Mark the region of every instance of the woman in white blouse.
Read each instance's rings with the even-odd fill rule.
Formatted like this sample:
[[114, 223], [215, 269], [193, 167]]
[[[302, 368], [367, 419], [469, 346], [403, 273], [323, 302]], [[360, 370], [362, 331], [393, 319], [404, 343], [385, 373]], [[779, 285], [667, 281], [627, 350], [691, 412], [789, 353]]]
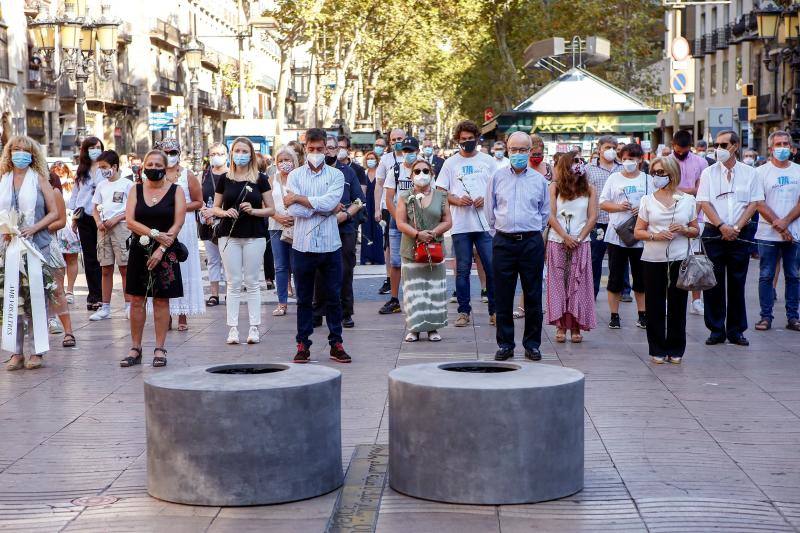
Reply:
[[666, 361], [676, 364], [680, 363], [684, 354], [686, 342], [686, 310], [688, 293], [676, 286], [680, 264], [691, 252], [689, 239], [699, 235], [695, 197], [678, 191], [680, 180], [680, 169], [675, 159], [671, 157], [653, 159], [650, 168], [653, 178], [654, 192], [643, 197], [640, 206], [634, 236], [645, 244], [641, 259], [644, 278], [649, 352], [654, 363], [661, 364]]
[[[279, 302], [272, 316], [284, 316], [287, 312], [291, 270], [290, 262], [292, 245], [289, 236], [295, 220], [288, 213], [283, 202], [289, 173], [298, 166], [297, 154], [291, 146], [284, 146], [278, 150], [275, 156], [277, 171], [272, 180], [272, 192], [276, 213], [269, 218], [269, 232], [275, 266], [276, 288]], [[287, 239], [282, 239], [285, 231]]]

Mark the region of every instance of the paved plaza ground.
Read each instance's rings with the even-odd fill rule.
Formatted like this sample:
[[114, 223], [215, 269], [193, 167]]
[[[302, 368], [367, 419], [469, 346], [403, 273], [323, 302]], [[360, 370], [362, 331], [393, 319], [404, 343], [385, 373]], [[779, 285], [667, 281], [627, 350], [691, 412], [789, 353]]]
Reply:
[[[585, 425], [585, 490], [562, 500], [532, 505], [494, 506], [449, 505], [413, 499], [392, 491], [385, 478], [387, 431], [387, 373], [397, 366], [436, 361], [492, 358], [496, 347], [485, 304], [476, 303], [472, 327], [443, 329], [444, 342], [403, 344], [403, 317], [378, 315], [380, 268], [359, 269], [356, 328], [345, 332], [346, 345], [355, 362], [335, 367], [342, 372], [343, 457], [347, 470], [345, 489], [312, 500], [276, 506], [241, 508], [195, 507], [171, 504], [146, 495], [146, 461], [142, 379], [149, 374], [190, 365], [226, 362], [287, 362], [294, 353], [295, 312], [281, 319], [270, 316], [273, 305], [265, 303], [261, 345], [227, 347], [224, 305], [190, 321], [190, 331], [169, 333], [169, 368], [160, 371], [148, 365], [125, 370], [117, 365], [128, 349], [128, 324], [123, 317], [91, 324], [83, 305], [73, 306], [78, 349], [54, 348], [41, 371], [0, 372], [0, 531], [275, 532], [369, 531], [410, 533], [568, 531], [800, 531], [800, 334], [783, 330], [782, 317], [771, 332], [747, 331], [751, 347], [704, 346], [707, 334], [701, 317], [689, 316], [687, 353], [682, 366], [650, 364], [644, 331], [634, 328], [635, 305], [622, 304], [623, 330], [607, 330], [608, 315], [602, 291], [597, 306], [599, 327], [580, 345], [554, 343], [554, 329], [546, 328], [542, 363], [523, 363], [521, 347], [517, 347], [517, 363], [562, 365], [579, 369], [586, 374]], [[748, 292], [750, 324], [757, 319], [756, 262], [751, 264]], [[318, 330], [312, 350], [320, 364], [328, 365], [324, 332]], [[380, 499], [364, 482], [370, 468], [383, 482]], [[153, 348], [152, 329], [148, 324], [144, 362], [149, 363]], [[451, 323], [457, 307], [450, 303]]]

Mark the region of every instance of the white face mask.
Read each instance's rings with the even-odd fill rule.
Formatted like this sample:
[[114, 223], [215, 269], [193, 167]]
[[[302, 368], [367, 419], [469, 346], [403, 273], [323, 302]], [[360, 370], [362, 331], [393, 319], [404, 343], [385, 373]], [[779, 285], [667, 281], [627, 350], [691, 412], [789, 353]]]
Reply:
[[167, 166], [169, 167], [173, 167], [179, 164], [179, 156], [168, 156], [167, 159]]
[[729, 151], [726, 149], [719, 148], [714, 151], [716, 161], [724, 164], [726, 162], [730, 159], [731, 155]]
[[321, 153], [309, 153], [306, 158], [310, 165], [314, 168], [318, 168], [324, 163], [325, 159], [325, 155]]
[[755, 162], [755, 159], [751, 157], [745, 157], [742, 162], [747, 165], [750, 166], [754, 166]]
[[613, 148], [609, 148], [603, 152], [603, 158], [608, 162], [612, 162], [616, 160], [617, 152]]
[[337, 159], [341, 161], [346, 159], [350, 156], [347, 150], [341, 147], [337, 153]]
[[227, 159], [225, 155], [212, 155], [210, 159], [210, 164], [214, 167], [221, 167], [227, 164]]
[[667, 186], [670, 181], [670, 176], [653, 176], [653, 183], [655, 188], [660, 190]]
[[635, 172], [638, 168], [638, 161], [634, 160], [626, 160], [622, 162], [623, 169], [627, 172], [630, 173]]
[[421, 174], [414, 177], [413, 180], [415, 185], [419, 187], [425, 187], [430, 184], [431, 180], [430, 174]]

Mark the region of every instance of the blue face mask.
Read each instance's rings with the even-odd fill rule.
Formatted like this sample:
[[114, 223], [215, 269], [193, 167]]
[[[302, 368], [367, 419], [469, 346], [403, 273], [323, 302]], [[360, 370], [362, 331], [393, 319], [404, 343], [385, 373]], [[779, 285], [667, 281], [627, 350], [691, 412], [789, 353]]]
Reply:
[[791, 156], [791, 152], [790, 148], [786, 147], [778, 147], [773, 149], [773, 157], [777, 160], [782, 162], [788, 160]]
[[371, 168], [375, 168], [377, 165], [377, 161], [373, 159], [371, 159], [366, 161], [367, 167], [371, 169]]
[[32, 154], [28, 152], [24, 151], [13, 151], [11, 155], [11, 159], [12, 163], [16, 168], [21, 169], [25, 169], [29, 167], [32, 161]]
[[89, 149], [88, 150], [88, 155], [91, 161], [95, 161], [98, 159], [102, 152], [102, 150], [98, 148], [91, 148]]
[[382, 156], [385, 150], [385, 147], [381, 146], [375, 146], [374, 148], [374, 152], [378, 157]]
[[410, 165], [414, 163], [417, 159], [417, 153], [413, 152], [412, 153], [408, 153], [404, 154], [404, 160], [406, 164]]
[[504, 150], [495, 150], [494, 153], [495, 158], [500, 159], [502, 159], [505, 155], [505, 154]]
[[517, 170], [521, 170], [527, 167], [528, 161], [528, 154], [524, 153], [514, 153], [516, 154], [511, 154], [509, 158], [511, 166]]
[[432, 155], [433, 151], [433, 148], [431, 147], [425, 147], [424, 146], [423, 151], [426, 156], [428, 156]]
[[233, 156], [233, 161], [237, 167], [241, 166], [245, 166], [249, 164], [251, 159], [251, 155], [247, 153], [234, 153]]
[[403, 142], [401, 141], [397, 142], [395, 142], [393, 146], [395, 151], [398, 152], [402, 151], [403, 146]]

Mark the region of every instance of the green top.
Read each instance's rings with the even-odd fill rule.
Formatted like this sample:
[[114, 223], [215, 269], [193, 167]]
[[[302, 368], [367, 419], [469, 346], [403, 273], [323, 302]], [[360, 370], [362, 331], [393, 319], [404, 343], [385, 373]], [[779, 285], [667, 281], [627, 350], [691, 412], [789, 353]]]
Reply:
[[[420, 231], [433, 229], [441, 223], [444, 211], [447, 207], [447, 198], [444, 192], [437, 189], [432, 190], [433, 197], [430, 204], [424, 208], [420, 208], [420, 202], [414, 198], [409, 201], [409, 196], [413, 193], [413, 189], [400, 193], [400, 197], [404, 199], [406, 203], [406, 211], [409, 224], [413, 227]], [[415, 253], [416, 243], [415, 239], [403, 233], [401, 241], [400, 254], [402, 258], [413, 261]], [[442, 242], [444, 237], [440, 235], [436, 237], [435, 242]], [[416, 211], [416, 218], [414, 215]]]

